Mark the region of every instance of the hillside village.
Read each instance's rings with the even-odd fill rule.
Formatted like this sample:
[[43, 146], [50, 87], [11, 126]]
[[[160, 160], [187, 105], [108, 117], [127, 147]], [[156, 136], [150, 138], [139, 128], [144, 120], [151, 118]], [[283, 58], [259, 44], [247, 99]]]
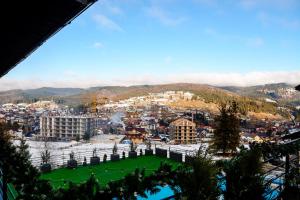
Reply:
[[[18, 125], [19, 129], [12, 133], [16, 137], [23, 134], [30, 140], [41, 140], [45, 137], [54, 141], [80, 141], [84, 139], [88, 133], [88, 138], [92, 138], [100, 134], [113, 135], [118, 135], [122, 136], [120, 143], [127, 144], [131, 142], [138, 144], [142, 144], [148, 140], [162, 144], [195, 144], [209, 141], [215, 125], [214, 121], [215, 115], [219, 113], [215, 104], [214, 112], [201, 106], [192, 107], [198, 100], [193, 92], [177, 91], [167, 91], [158, 93], [149, 93], [148, 95], [133, 97], [127, 99], [116, 101], [108, 100], [105, 104], [97, 105], [97, 101], [86, 109], [75, 109], [71, 107], [60, 105], [52, 101], [39, 101], [30, 104], [22, 103], [16, 104], [10, 103], [1, 105], [0, 112], [0, 121]], [[280, 119], [276, 120], [269, 115], [261, 115], [266, 118], [258, 119], [250, 115], [241, 115], [241, 130], [242, 142], [246, 143], [254, 141], [258, 142], [275, 140], [282, 134], [300, 128], [299, 122], [295, 122]], [[183, 119], [188, 120], [186, 126], [189, 131], [183, 136], [171, 127], [176, 127], [176, 120]], [[189, 105], [189, 107], [185, 107], [185, 103]]]

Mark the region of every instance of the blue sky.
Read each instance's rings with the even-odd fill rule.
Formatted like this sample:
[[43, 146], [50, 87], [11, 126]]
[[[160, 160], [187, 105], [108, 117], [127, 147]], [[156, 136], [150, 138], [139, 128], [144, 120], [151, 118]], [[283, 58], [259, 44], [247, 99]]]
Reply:
[[216, 85], [237, 85], [241, 86], [280, 82], [287, 82], [295, 84], [300, 82], [300, 0], [117, 0], [99, 0], [95, 4], [71, 23], [47, 41], [43, 45], [0, 80], [0, 90], [20, 88], [33, 88], [45, 86], [60, 87], [86, 87], [104, 85], [121, 85], [150, 84], [178, 82], [206, 83]]

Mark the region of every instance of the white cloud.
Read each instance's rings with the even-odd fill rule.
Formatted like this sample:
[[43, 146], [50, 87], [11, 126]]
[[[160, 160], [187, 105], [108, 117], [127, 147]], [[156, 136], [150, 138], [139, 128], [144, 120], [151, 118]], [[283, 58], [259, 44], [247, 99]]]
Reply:
[[300, 71], [289, 72], [283, 71], [279, 71], [275, 72], [260, 72], [238, 73], [203, 73], [181, 74], [168, 75], [165, 79], [171, 82], [181, 82], [200, 83], [221, 86], [229, 85], [240, 86], [247, 86], [264, 84], [269, 83], [275, 83], [284, 82], [292, 84], [298, 84], [300, 79]]
[[174, 83], [182, 82], [183, 83], [197, 83], [214, 85], [219, 86], [248, 86], [283, 82], [293, 84], [299, 84], [300, 80], [300, 71], [276, 71], [272, 72], [264, 71], [255, 71], [257, 72], [241, 73], [215, 73], [211, 72], [201, 73], [186, 73], [176, 74], [158, 75], [148, 74], [134, 75], [123, 77], [125, 76], [114, 77], [107, 79], [99, 77], [89, 77], [75, 76], [76, 78], [72, 75], [67, 76], [65, 80], [47, 80], [29, 79], [25, 80], [4, 78], [0, 78], [0, 90], [19, 89], [25, 89], [43, 87], [77, 87], [84, 88], [96, 86], [111, 85], [119, 85], [126, 86], [130, 85], [151, 84]]
[[100, 42], [95, 42], [93, 45], [93, 47], [98, 49], [99, 48], [103, 48], [104, 47], [102, 43]]
[[94, 21], [102, 27], [110, 30], [116, 31], [120, 31], [122, 32], [123, 30], [118, 24], [104, 15], [100, 14], [97, 14], [93, 16]]
[[176, 17], [170, 16], [170, 14], [166, 11], [161, 8], [161, 7], [156, 6], [152, 6], [147, 9], [146, 8], [146, 13], [150, 16], [156, 19], [161, 23], [167, 26], [176, 26], [181, 24], [186, 21], [186, 18], [184, 17]]

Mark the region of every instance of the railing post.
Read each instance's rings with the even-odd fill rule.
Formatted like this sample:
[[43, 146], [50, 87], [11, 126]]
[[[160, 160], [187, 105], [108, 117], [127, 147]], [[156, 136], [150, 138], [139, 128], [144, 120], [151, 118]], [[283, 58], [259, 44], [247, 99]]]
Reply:
[[297, 150], [296, 153], [296, 167], [297, 171], [296, 169], [297, 173], [297, 177], [298, 176], [300, 175], [300, 151]]
[[288, 187], [289, 186], [290, 172], [289, 174], [290, 168], [290, 158], [289, 154], [286, 155], [285, 168], [285, 187]]
[[7, 180], [5, 171], [3, 169], [2, 174], [2, 186], [3, 196], [3, 200], [7, 200], [8, 199], [7, 195], [8, 193], [7, 188], [8, 190], [7, 185]]

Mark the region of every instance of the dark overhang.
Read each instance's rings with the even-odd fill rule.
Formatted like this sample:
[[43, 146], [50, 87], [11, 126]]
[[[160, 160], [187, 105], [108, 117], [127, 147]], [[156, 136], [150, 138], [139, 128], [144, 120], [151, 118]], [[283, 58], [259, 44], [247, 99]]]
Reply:
[[294, 88], [299, 91], [300, 91], [300, 85], [299, 85]]
[[0, 61], [0, 78], [11, 69], [24, 59], [37, 48], [41, 45], [50, 37], [70, 22], [96, 1], [97, 0], [29, 0], [13, 1], [10, 0], [1, 2], [1, 27], [0, 42], [1, 46]]

